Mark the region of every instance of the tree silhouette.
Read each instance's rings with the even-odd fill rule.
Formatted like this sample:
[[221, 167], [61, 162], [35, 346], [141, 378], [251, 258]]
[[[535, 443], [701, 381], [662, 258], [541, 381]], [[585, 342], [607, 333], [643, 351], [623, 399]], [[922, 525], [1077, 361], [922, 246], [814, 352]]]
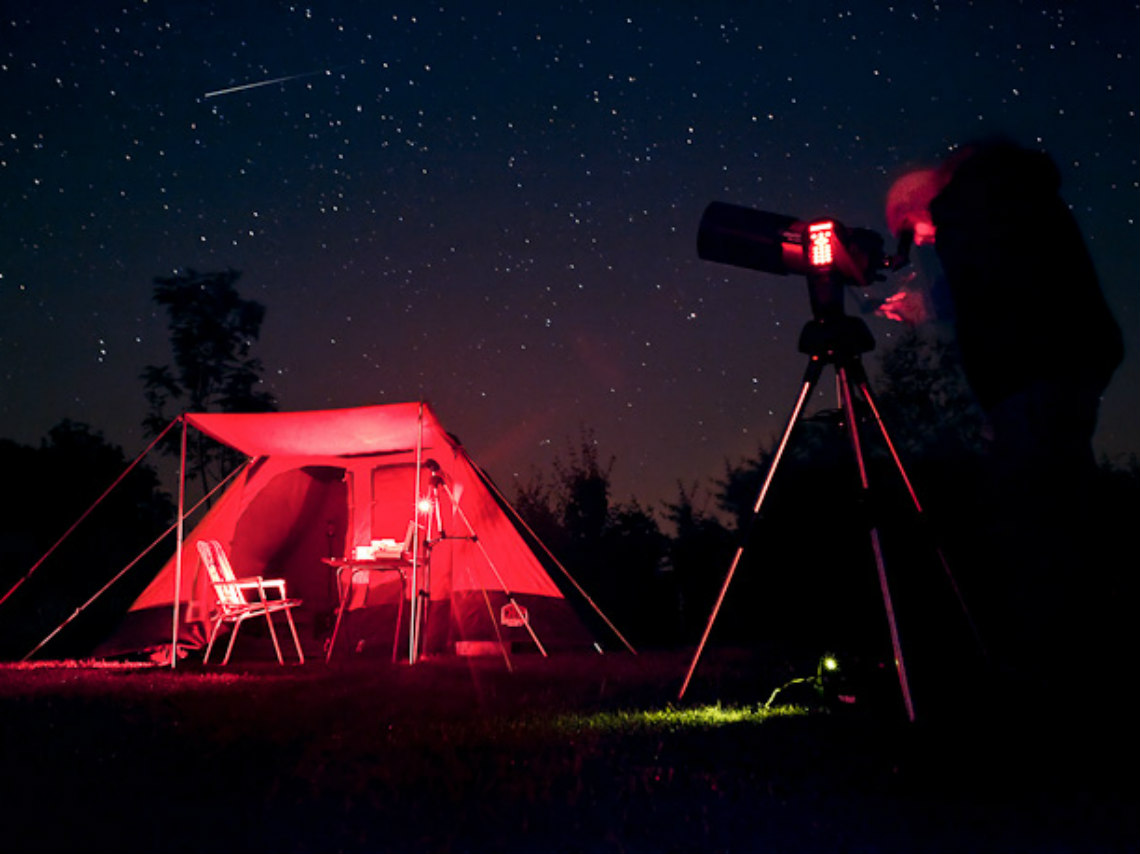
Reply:
[[543, 544], [557, 555], [565, 552], [565, 533], [557, 508], [557, 500], [554, 493], [555, 487], [541, 472], [534, 471], [529, 482], [517, 482], [513, 506], [516, 511]]
[[894, 440], [900, 449], [915, 457], [958, 457], [981, 452], [984, 416], [967, 383], [956, 343], [940, 326], [907, 329], [878, 357], [881, 371], [876, 390], [883, 414]]
[[687, 488], [679, 483], [677, 502], [665, 504], [665, 519], [673, 526], [674, 534], [669, 543], [669, 558], [675, 602], [673, 630], [678, 639], [695, 641], [704, 627], [724, 574], [728, 569], [735, 542], [731, 531], [715, 516], [696, 506], [694, 499], [698, 487]]
[[562, 488], [558, 509], [564, 531], [570, 540], [582, 546], [587, 546], [600, 540], [610, 520], [610, 476], [615, 461], [612, 456], [604, 468], [600, 462], [597, 442], [589, 431], [583, 433], [578, 450], [570, 449], [568, 462], [555, 460], [555, 470]]
[[[126, 469], [129, 461], [120, 447], [111, 444], [86, 424], [64, 420], [50, 430], [47, 438], [37, 449], [0, 439], [0, 466], [13, 487], [0, 493], [0, 594], [26, 577], [7, 603], [0, 624], [0, 658], [25, 655], [149, 545], [169, 524], [175, 511], [169, 495], [161, 490], [157, 473], [144, 463], [135, 466], [31, 575], [26, 574]], [[45, 648], [52, 656], [87, 654], [95, 642], [102, 639], [150, 579], [164, 556], [155, 550], [108, 590]]]
[[[190, 269], [180, 275], [155, 279], [154, 301], [168, 312], [173, 365], [146, 365], [141, 375], [149, 410], [143, 424], [151, 435], [158, 435], [178, 413], [191, 411], [262, 412], [276, 410], [276, 400], [261, 386], [262, 362], [250, 354], [266, 312], [262, 304], [240, 297], [235, 286], [242, 273], [235, 271], [200, 273]], [[220, 468], [233, 463], [226, 449], [201, 434], [195, 436], [195, 468], [203, 494], [221, 477]], [[162, 446], [167, 453], [177, 453], [177, 439], [173, 436]], [[176, 413], [169, 410], [176, 403]]]
[[658, 640], [669, 621], [661, 581], [659, 567], [669, 544], [652, 514], [633, 500], [628, 503], [611, 503], [610, 475], [615, 462], [612, 456], [604, 466], [600, 461], [599, 447], [590, 431], [584, 431], [578, 448], [570, 447], [567, 458], [554, 461], [555, 479], [549, 483], [540, 475], [535, 475], [531, 482], [517, 487], [514, 505], [520, 515], [590, 594], [606, 614], [637, 641]]

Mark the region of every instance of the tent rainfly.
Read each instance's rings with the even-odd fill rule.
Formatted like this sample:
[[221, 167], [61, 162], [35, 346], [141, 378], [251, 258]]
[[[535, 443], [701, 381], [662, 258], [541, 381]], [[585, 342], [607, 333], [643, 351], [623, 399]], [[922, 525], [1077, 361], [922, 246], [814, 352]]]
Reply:
[[[336, 657], [367, 653], [396, 656], [412, 662], [424, 654], [503, 652], [509, 665], [509, 650], [590, 647], [592, 637], [508, 513], [513, 512], [488, 478], [425, 403], [405, 403], [337, 410], [259, 413], [200, 413], [183, 415], [185, 423], [250, 458], [193, 531], [180, 537], [175, 554], [133, 604], [121, 626], [97, 651], [101, 657], [148, 651], [176, 662], [180, 655], [205, 647], [207, 619], [216, 599], [204, 568], [198, 566], [196, 542], [217, 539], [225, 548], [238, 575], [284, 578], [290, 596], [304, 600], [295, 613], [307, 656], [324, 654], [343, 594], [345, 609], [335, 646]], [[338, 588], [336, 570], [327, 560], [351, 556], [381, 539], [403, 540], [411, 527], [415, 532], [405, 573], [360, 573]]]

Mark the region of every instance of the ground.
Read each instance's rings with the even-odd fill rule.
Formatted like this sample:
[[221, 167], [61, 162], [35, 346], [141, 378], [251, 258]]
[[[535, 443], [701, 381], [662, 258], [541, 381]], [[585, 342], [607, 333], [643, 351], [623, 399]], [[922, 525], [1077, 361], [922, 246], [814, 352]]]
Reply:
[[76, 662], [0, 667], [3, 851], [743, 852], [762, 851], [1137, 851], [1139, 838], [1134, 781], [1111, 772], [1122, 761], [1100, 737], [1095, 750], [1061, 750], [1063, 730], [1012, 738], [1012, 730], [986, 726], [987, 715], [960, 716], [907, 723], [895, 708], [862, 698], [829, 711], [766, 713], [762, 706], [774, 687], [793, 675], [788, 661], [761, 651], [715, 650], [705, 657], [684, 703], [676, 696], [690, 653], [591, 656], [516, 656], [510, 673], [501, 659], [426, 660], [412, 667], [376, 661], [289, 666], [236, 662], [225, 668], [188, 664], [178, 670]]

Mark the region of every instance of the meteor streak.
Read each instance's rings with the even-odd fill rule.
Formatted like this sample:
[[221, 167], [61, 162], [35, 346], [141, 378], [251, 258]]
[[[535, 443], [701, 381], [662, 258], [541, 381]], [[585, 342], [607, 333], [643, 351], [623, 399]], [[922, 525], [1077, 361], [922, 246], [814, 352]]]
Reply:
[[260, 87], [323, 74], [328, 73], [324, 70], [284, 76], [261, 81], [253, 82], [216, 90], [205, 93], [203, 97], [207, 99], [214, 97]]

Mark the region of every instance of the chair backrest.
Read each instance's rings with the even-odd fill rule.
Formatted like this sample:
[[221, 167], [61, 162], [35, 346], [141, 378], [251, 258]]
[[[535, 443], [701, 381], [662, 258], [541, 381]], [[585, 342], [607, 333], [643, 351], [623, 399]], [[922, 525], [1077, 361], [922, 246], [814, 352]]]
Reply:
[[409, 521], [402, 550], [403, 553], [411, 552], [416, 528], [416, 521], [414, 519]]
[[220, 602], [224, 606], [246, 606], [246, 600], [242, 591], [238, 585], [230, 583], [236, 579], [223, 546], [217, 540], [202, 540], [197, 543], [198, 554], [206, 567]]

